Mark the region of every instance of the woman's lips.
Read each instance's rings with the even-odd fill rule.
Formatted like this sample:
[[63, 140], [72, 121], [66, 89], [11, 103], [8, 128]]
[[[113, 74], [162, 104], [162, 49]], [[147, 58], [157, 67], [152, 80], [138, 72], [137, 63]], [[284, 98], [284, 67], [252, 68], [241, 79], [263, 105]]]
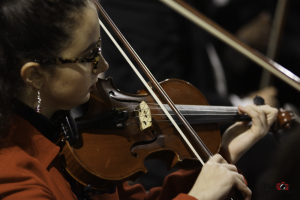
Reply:
[[96, 84], [93, 85], [89, 88], [93, 90], [94, 89], [96, 89]]
[[96, 84], [97, 82], [91, 86], [90, 89], [92, 90], [96, 89]]

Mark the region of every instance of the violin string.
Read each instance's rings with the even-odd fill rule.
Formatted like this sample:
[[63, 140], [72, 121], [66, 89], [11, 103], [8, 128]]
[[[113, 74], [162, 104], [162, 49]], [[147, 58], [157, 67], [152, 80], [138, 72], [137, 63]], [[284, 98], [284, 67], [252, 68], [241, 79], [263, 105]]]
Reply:
[[[202, 109], [201, 111], [197, 110], [197, 114], [194, 115], [198, 115], [202, 113], [200, 112], [215, 112], [215, 114], [225, 115], [223, 113], [229, 114], [231, 111], [231, 114], [237, 114], [237, 107], [223, 106], [218, 106], [200, 105], [191, 105], [193, 106], [197, 106], [197, 107]], [[121, 110], [130, 109], [134, 108], [133, 111], [142, 112], [140, 111], [146, 110], [149, 108], [143, 109], [136, 109], [138, 108], [140, 104], [138, 103], [134, 104], [132, 104], [126, 107], [118, 108], [115, 109], [117, 110]], [[150, 110], [162, 110], [157, 103], [147, 103], [147, 106], [148, 104]], [[183, 105], [181, 104], [179, 105], [184, 107], [179, 109], [181, 110], [179, 111], [195, 111], [195, 109], [191, 108], [189, 109], [183, 106], [192, 106], [190, 105]], [[193, 115], [191, 114], [183, 114], [186, 115]], [[170, 114], [173, 115], [175, 114]]]
[[[231, 112], [233, 113], [237, 113], [237, 107], [233, 107], [219, 106], [210, 106], [194, 105], [196, 106], [203, 109], [200, 111], [212, 112], [216, 112], [216, 108], [218, 110], [217, 113], [227, 113]], [[152, 110], [163, 110], [157, 105], [159, 104], [151, 103], [146, 104], [148, 105], [152, 105], [156, 107], [149, 107], [151, 111]], [[129, 106], [120, 108], [116, 108], [116, 110], [122, 110], [130, 108], [137, 107], [140, 105], [138, 104], [134, 104]], [[194, 109], [190, 108], [191, 109], [185, 108], [181, 108], [180, 111], [194, 111]], [[147, 108], [145, 109], [132, 109], [135, 111], [141, 111], [149, 109]], [[222, 108], [226, 108], [227, 110], [222, 110]], [[231, 111], [227, 111], [229, 110], [227, 109], [231, 109]], [[189, 105], [184, 105], [187, 106], [191, 106]], [[200, 112], [199, 109], [198, 112]], [[210, 108], [212, 109], [209, 109]]]
[[[217, 111], [213, 109], [209, 110], [210, 109], [205, 109], [207, 110], [195, 111], [198, 113], [192, 114], [183, 114], [186, 115], [197, 115], [201, 114], [202, 115], [206, 115], [201, 113], [206, 112], [214, 112], [216, 113], [212, 113], [210, 114], [214, 114], [218, 113], [216, 114], [224, 115], [237, 114], [237, 111], [230, 111], [232, 112], [224, 110], [223, 112], [223, 110], [219, 110]], [[150, 110], [150, 111], [153, 110], [162, 110], [161, 108], [157, 107], [148, 107], [150, 108], [143, 109], [138, 109], [134, 108], [133, 111], [141, 112], [142, 111], [151, 109]], [[116, 110], [122, 110], [129, 109], [135, 106], [133, 105], [129, 106], [120, 108], [116, 108]], [[196, 110], [190, 109], [180, 109], [181, 113], [183, 111], [194, 111]], [[160, 115], [160, 114], [151, 114], [154, 115]], [[176, 115], [171, 113], [170, 113], [172, 115]], [[162, 114], [161, 115], [165, 115], [166, 114]], [[209, 115], [208, 113], [207, 115]]]
[[[182, 114], [185, 116], [210, 116], [213, 114]], [[130, 117], [129, 119], [139, 118], [140, 117], [144, 117], [148, 115], [140, 115], [138, 116]], [[216, 114], [219, 116], [232, 116], [232, 114]], [[151, 116], [165, 116], [165, 114], [151, 114]], [[173, 113], [169, 113], [171, 114], [170, 115], [175, 116], [177, 115]]]
[[[167, 119], [165, 120], [151, 121], [148, 122], [152, 123], [165, 122], [169, 122], [171, 121]], [[128, 125], [138, 124], [142, 124], [142, 122], [136, 122], [132, 123], [125, 123]], [[178, 120], [174, 120], [178, 122], [180, 121]]]
[[[225, 106], [217, 106], [201, 105], [188, 105], [178, 104], [178, 106], [184, 106], [188, 107], [188, 106], [192, 107], [195, 106], [202, 109], [202, 111], [213, 111], [218, 110], [220, 113], [220, 111], [225, 112], [230, 112], [227, 110], [231, 110], [231, 112], [237, 112], [238, 108], [237, 107]], [[161, 109], [158, 104], [152, 103], [147, 103], [147, 104], [149, 107], [150, 108], [150, 105], [156, 106], [155, 108], [151, 108], [151, 109], [155, 110], [153, 109]], [[180, 111], [184, 111], [195, 110], [192, 108], [188, 109], [186, 108], [180, 108]], [[167, 104], [166, 106], [168, 106]]]

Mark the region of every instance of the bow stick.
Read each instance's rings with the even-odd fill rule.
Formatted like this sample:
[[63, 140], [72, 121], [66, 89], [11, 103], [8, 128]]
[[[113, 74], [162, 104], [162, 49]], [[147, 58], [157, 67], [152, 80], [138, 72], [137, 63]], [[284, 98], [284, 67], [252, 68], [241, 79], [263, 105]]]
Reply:
[[196, 146], [193, 146], [172, 117], [156, 95], [151, 88], [144, 79], [121, 48], [99, 18], [99, 22], [101, 26], [116, 46], [132, 68], [137, 75], [140, 79], [164, 112], [189, 147], [200, 162], [204, 165], [204, 161], [202, 159], [198, 154], [201, 153], [208, 158], [212, 157], [213, 155], [191, 126], [180, 112], [176, 107], [172, 101], [168, 96], [154, 77], [149, 70], [142, 61], [116, 26], [107, 14], [103, 8], [97, 0], [93, 0], [98, 10], [110, 26], [121, 41], [130, 53], [141, 68], [149, 79], [155, 88], [167, 103], [180, 120], [187, 130], [188, 136], [192, 138]]
[[206, 17], [198, 11], [186, 3], [182, 0], [159, 0], [168, 6], [197, 25], [235, 49], [267, 70], [276, 76], [292, 86], [300, 92], [300, 78], [282, 66], [255, 50], [239, 40], [234, 36], [230, 33], [222, 28], [211, 20]]

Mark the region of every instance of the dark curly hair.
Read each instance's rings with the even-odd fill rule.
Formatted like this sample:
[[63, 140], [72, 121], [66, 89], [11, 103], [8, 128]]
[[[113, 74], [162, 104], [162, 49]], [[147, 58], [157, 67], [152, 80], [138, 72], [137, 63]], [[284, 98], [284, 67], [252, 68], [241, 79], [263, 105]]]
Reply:
[[39, 59], [58, 56], [65, 46], [69, 44], [72, 40], [71, 33], [77, 27], [80, 22], [81, 15], [83, 14], [82, 10], [86, 7], [89, 0], [0, 0], [0, 23], [1, 27], [0, 32], [0, 136], [3, 131], [8, 128], [11, 120], [13, 105], [11, 105], [12, 99], [21, 87], [23, 83], [20, 74], [20, 69], [28, 60]]

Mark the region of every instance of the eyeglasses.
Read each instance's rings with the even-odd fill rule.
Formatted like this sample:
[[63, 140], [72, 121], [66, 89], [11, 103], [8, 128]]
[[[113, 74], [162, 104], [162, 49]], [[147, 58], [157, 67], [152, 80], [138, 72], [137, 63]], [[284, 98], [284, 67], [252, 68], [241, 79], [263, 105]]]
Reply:
[[55, 58], [49, 58], [41, 60], [36, 59], [36, 60], [33, 61], [42, 64], [54, 64], [59, 65], [69, 63], [84, 63], [91, 62], [93, 66], [93, 73], [96, 68], [97, 70], [99, 60], [100, 58], [101, 48], [100, 43], [101, 45], [101, 38], [99, 37], [96, 48], [92, 51], [92, 55], [89, 57], [80, 57], [62, 58], [63, 57]]

